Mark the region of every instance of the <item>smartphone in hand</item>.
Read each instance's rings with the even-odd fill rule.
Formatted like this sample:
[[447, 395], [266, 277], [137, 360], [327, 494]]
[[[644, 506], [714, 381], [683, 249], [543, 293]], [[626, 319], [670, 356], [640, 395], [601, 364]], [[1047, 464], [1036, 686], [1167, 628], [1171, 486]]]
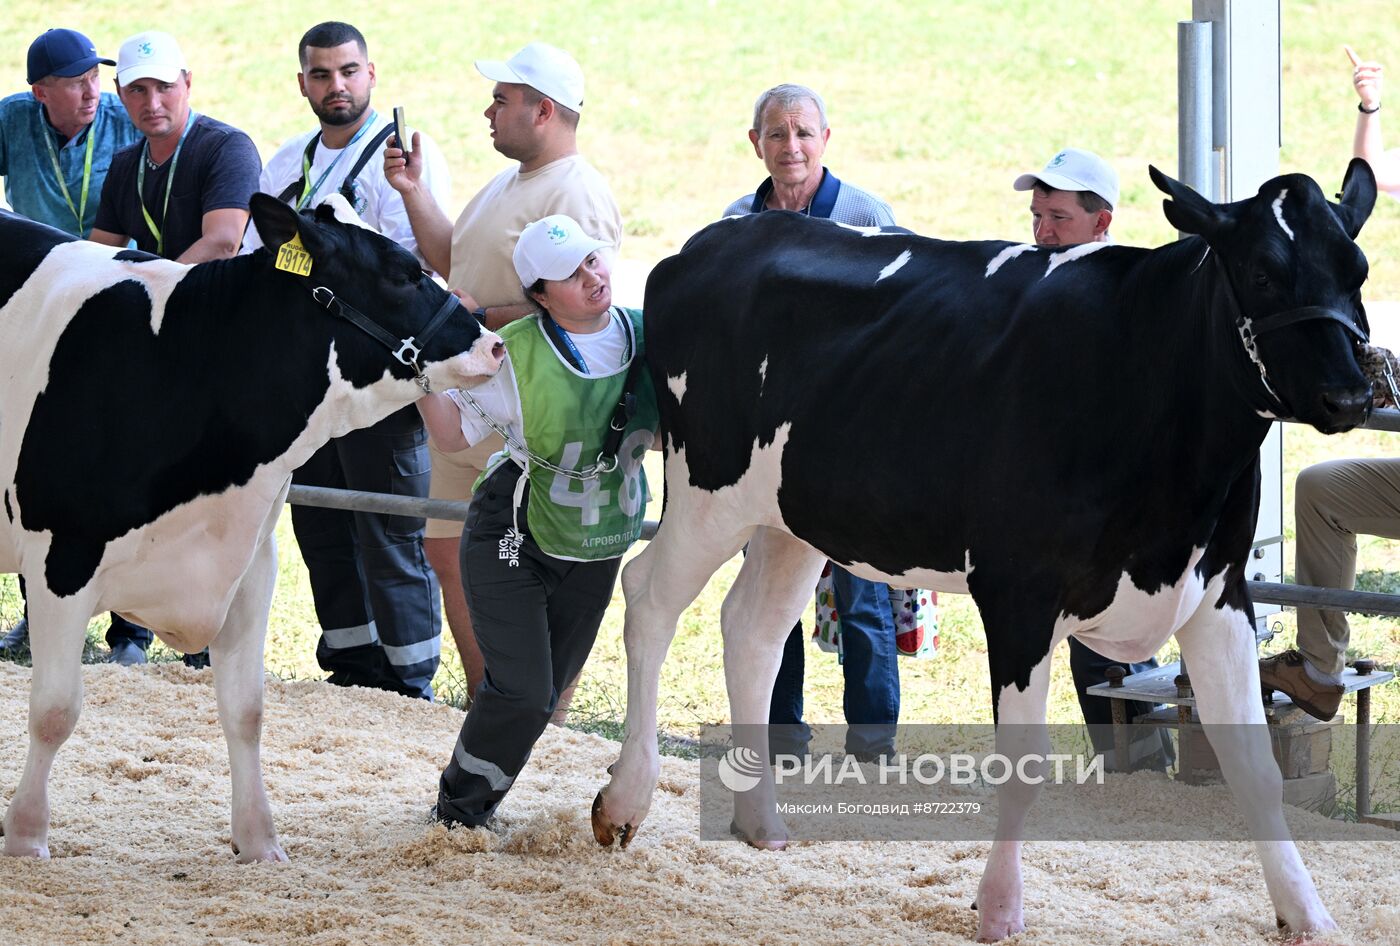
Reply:
[[406, 123], [403, 106], [396, 106], [393, 110], [395, 129], [395, 135], [399, 149], [407, 153], [412, 151], [411, 133]]

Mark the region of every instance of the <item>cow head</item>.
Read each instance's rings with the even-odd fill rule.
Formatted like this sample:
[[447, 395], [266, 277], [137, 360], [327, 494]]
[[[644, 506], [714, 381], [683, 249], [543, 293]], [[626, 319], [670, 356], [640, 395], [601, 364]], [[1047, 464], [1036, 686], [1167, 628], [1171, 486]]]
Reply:
[[[504, 359], [500, 337], [486, 331], [453, 297], [424, 272], [414, 255], [360, 222], [338, 194], [316, 208], [299, 213], [265, 194], [255, 194], [250, 202], [251, 218], [273, 259], [299, 268], [284, 274], [326, 311], [338, 353], [355, 356], [337, 358], [341, 374], [358, 389], [385, 379], [385, 374], [417, 386], [417, 391], [404, 387], [405, 401], [425, 391], [475, 386], [494, 374]], [[299, 241], [302, 253], [290, 253]]]
[[1299, 173], [1276, 177], [1262, 185], [1255, 197], [1228, 204], [1215, 204], [1154, 168], [1149, 169], [1154, 184], [1172, 198], [1163, 202], [1167, 219], [1182, 232], [1200, 235], [1208, 244], [1222, 275], [1212, 310], [1228, 310], [1236, 325], [1241, 347], [1256, 367], [1258, 379], [1250, 381], [1261, 413], [1307, 422], [1326, 434], [1350, 429], [1364, 420], [1370, 405], [1370, 388], [1356, 361], [1357, 348], [1370, 333], [1359, 293], [1367, 274], [1367, 260], [1354, 241], [1377, 198], [1375, 178], [1367, 162], [1355, 158], [1348, 167], [1339, 204], [1327, 201], [1315, 181]]

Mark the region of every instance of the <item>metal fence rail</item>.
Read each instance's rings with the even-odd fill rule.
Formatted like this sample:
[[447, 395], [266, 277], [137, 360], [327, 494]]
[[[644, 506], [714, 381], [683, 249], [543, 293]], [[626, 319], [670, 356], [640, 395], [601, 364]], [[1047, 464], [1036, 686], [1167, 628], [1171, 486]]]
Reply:
[[[289, 487], [288, 502], [299, 505], [404, 516], [412, 516], [461, 521], [466, 520], [469, 501], [434, 499], [294, 484]], [[642, 540], [654, 538], [658, 523], [649, 519], [643, 523]]]
[[1389, 408], [1373, 410], [1365, 423], [1360, 426], [1365, 429], [1389, 432], [1400, 432], [1400, 410]]

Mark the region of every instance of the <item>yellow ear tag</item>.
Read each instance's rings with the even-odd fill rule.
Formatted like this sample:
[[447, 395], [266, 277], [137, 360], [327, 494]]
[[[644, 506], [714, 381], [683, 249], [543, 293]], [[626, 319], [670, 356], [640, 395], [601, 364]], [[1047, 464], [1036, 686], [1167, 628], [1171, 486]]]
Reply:
[[306, 251], [298, 233], [293, 235], [292, 239], [279, 247], [274, 268], [305, 277], [311, 273], [312, 261], [310, 254]]

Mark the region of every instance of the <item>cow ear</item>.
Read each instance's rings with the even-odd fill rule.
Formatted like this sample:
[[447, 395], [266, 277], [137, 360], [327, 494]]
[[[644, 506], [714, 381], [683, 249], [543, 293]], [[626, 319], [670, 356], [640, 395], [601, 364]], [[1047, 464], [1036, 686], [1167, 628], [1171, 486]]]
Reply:
[[1339, 197], [1340, 204], [1333, 205], [1334, 210], [1351, 238], [1355, 239], [1373, 210], [1377, 195], [1377, 186], [1373, 170], [1365, 159], [1353, 158], [1348, 167]]
[[301, 228], [299, 215], [288, 205], [267, 194], [259, 193], [252, 194], [249, 204], [250, 216], [264, 244], [269, 250], [274, 251], [297, 235]]
[[1221, 233], [1230, 222], [1229, 216], [1217, 205], [1206, 199], [1191, 188], [1169, 177], [1154, 166], [1149, 166], [1149, 173], [1154, 185], [1172, 198], [1163, 202], [1164, 213], [1168, 221], [1180, 231], [1201, 236], [1209, 240]]

